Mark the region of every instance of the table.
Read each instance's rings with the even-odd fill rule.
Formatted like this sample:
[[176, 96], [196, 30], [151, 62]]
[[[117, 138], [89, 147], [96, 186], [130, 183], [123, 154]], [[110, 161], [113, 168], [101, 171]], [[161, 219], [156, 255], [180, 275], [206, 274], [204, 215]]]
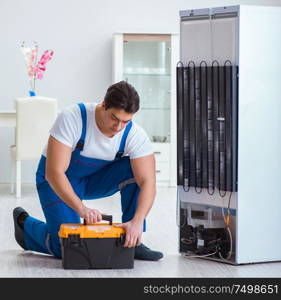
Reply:
[[16, 127], [16, 111], [0, 111], [0, 127]]
[[0, 111], [0, 128], [3, 127], [8, 127], [16, 129], [16, 111]]

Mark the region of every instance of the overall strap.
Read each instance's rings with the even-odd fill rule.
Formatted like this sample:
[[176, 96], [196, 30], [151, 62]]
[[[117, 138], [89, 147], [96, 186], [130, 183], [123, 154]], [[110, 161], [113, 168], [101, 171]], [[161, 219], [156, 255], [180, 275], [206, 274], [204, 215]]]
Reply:
[[81, 113], [82, 121], [82, 132], [79, 140], [76, 145], [76, 149], [79, 149], [77, 150], [82, 151], [84, 147], [85, 138], [86, 134], [87, 120], [87, 114], [85, 105], [83, 103], [79, 103], [78, 105], [80, 109]]
[[115, 157], [116, 158], [121, 158], [123, 156], [125, 147], [126, 140], [129, 132], [132, 126], [132, 121], [130, 121], [127, 125], [123, 134], [120, 145], [119, 149]]

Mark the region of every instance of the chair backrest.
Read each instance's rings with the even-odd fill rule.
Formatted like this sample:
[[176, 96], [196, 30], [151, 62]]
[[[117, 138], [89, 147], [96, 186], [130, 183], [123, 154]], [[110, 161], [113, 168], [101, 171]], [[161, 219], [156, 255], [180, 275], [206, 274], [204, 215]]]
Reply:
[[31, 97], [17, 98], [16, 101], [16, 160], [30, 160], [39, 159], [42, 153], [43, 148], [47, 143], [49, 135], [49, 131], [57, 116], [57, 99], [37, 96]]

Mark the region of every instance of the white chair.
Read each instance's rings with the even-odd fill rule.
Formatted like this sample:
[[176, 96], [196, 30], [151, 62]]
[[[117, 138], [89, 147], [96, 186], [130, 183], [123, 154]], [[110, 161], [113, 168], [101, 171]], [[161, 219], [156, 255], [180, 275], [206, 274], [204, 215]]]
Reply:
[[57, 115], [57, 99], [35, 96], [33, 97], [16, 98], [16, 138], [15, 145], [11, 145], [11, 193], [14, 193], [14, 188], [15, 176], [16, 178], [16, 197], [21, 198], [21, 161], [26, 160], [38, 160], [41, 156], [43, 148], [46, 144], [49, 136], [49, 131]]

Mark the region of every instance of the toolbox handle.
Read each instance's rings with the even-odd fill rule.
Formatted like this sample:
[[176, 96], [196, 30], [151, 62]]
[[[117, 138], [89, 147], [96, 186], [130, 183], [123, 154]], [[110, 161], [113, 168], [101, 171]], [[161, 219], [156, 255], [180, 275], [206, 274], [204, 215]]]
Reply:
[[[102, 220], [109, 221], [109, 224], [112, 225], [112, 219], [113, 219], [112, 215], [106, 215], [102, 214]], [[85, 218], [83, 221], [84, 226], [85, 225], [87, 225], [86, 220]]]
[[109, 221], [109, 224], [112, 225], [112, 221], [113, 219], [112, 215], [106, 215], [102, 214], [102, 220]]

